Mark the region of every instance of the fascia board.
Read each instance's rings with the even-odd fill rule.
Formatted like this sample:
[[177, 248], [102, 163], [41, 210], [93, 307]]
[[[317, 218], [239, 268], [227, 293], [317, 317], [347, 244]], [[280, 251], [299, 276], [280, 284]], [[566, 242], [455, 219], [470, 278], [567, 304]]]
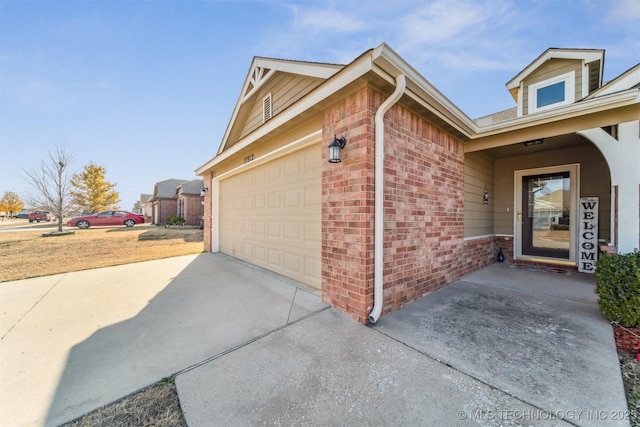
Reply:
[[217, 153], [219, 154], [195, 170], [197, 175], [201, 175], [209, 169], [235, 154], [276, 129], [322, 101], [368, 72], [372, 69], [371, 55], [363, 55], [338, 72], [333, 78], [328, 80], [314, 91], [298, 102], [294, 104], [243, 139], [237, 142], [227, 150]]
[[294, 61], [273, 59], [269, 58], [258, 57], [253, 67], [261, 67], [283, 72], [317, 78], [328, 79], [342, 69], [345, 65]]
[[[373, 62], [388, 73], [392, 74], [393, 79], [400, 74], [404, 74], [414, 85], [408, 84], [409, 96], [426, 107], [442, 119], [458, 129], [462, 133], [469, 136], [477, 130], [477, 124], [436, 88], [409, 64], [387, 45], [383, 43], [373, 51], [372, 56]], [[453, 118], [447, 115], [442, 112], [452, 113]], [[421, 96], [420, 92], [424, 92]]]
[[625, 90], [640, 84], [640, 64], [637, 65], [626, 71], [614, 79], [608, 82], [603, 86], [590, 94], [584, 99], [590, 99], [606, 95]]
[[[329, 79], [345, 66], [337, 64], [310, 63], [295, 61], [282, 60], [260, 57], [254, 57], [241, 90], [230, 120], [225, 131], [222, 141], [216, 154], [220, 154], [226, 146], [230, 132], [241, 108], [247, 98], [246, 94], [255, 68], [260, 67], [270, 69], [269, 73], [262, 79], [255, 89], [263, 84], [278, 71], [282, 72], [302, 75], [316, 78]], [[250, 93], [254, 93], [253, 89]]]
[[518, 87], [521, 81], [541, 66], [545, 62], [551, 59], [579, 59], [584, 61], [584, 63], [589, 63], [599, 59], [602, 60], [604, 56], [604, 50], [582, 50], [560, 49], [548, 49], [529, 65], [509, 81], [505, 86], [510, 90]]
[[637, 88], [631, 90], [589, 100], [586, 100], [556, 109], [534, 114], [503, 122], [486, 126], [479, 127], [479, 132], [472, 136], [472, 140], [515, 130], [568, 119], [608, 110], [614, 108], [622, 107], [637, 104], [640, 106], [640, 92]]
[[254, 57], [248, 71], [243, 85], [241, 89], [240, 94], [236, 103], [230, 119], [228, 123], [224, 134], [221, 142], [218, 149], [217, 154], [221, 153], [226, 145], [229, 135], [234, 124], [241, 106], [243, 102], [243, 94], [245, 94], [250, 83], [251, 77], [253, 71], [256, 66], [256, 62], [261, 58], [258, 57]]

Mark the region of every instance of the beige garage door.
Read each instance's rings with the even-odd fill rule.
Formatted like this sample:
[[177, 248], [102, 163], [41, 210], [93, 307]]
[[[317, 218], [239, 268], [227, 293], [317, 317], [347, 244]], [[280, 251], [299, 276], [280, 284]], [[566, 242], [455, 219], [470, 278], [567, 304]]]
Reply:
[[220, 181], [220, 251], [320, 289], [321, 223], [321, 146], [317, 144]]

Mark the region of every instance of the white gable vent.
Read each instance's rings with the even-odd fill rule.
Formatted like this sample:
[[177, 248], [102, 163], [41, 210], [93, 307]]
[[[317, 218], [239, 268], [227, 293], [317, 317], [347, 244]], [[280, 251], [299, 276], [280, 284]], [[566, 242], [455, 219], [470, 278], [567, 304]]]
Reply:
[[263, 123], [271, 119], [272, 117], [272, 102], [271, 93], [269, 93], [263, 100]]

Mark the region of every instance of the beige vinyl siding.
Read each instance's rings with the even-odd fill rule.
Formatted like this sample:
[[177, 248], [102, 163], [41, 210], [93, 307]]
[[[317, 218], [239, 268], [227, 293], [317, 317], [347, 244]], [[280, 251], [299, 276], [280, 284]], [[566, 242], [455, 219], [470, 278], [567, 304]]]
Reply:
[[578, 100], [582, 98], [582, 62], [577, 60], [555, 59], [548, 60], [548, 62], [541, 66], [524, 80], [524, 90], [522, 91], [523, 99], [523, 116], [528, 114], [529, 95], [528, 97], [529, 86], [554, 77], [573, 71], [575, 72], [575, 100]]
[[[464, 237], [473, 237], [493, 234], [493, 230], [494, 222], [493, 218], [494, 190], [494, 161], [488, 154], [480, 152], [465, 154], [464, 167]], [[483, 199], [485, 187], [489, 193], [489, 204], [484, 204]]]
[[496, 234], [513, 234], [514, 211], [514, 171], [520, 170], [554, 166], [558, 165], [580, 163], [580, 197], [595, 196], [599, 197], [599, 238], [610, 240], [610, 187], [610, 173], [606, 162], [597, 148], [588, 141], [578, 146], [560, 150], [539, 151], [532, 154], [496, 159], [495, 164], [495, 182], [494, 229]]
[[253, 99], [254, 104], [247, 117], [239, 137], [241, 139], [256, 129], [263, 124], [263, 101], [264, 97], [271, 93], [272, 111], [272, 118], [278, 114], [310, 92], [324, 81], [320, 79], [308, 78], [286, 74], [276, 74], [269, 82]]

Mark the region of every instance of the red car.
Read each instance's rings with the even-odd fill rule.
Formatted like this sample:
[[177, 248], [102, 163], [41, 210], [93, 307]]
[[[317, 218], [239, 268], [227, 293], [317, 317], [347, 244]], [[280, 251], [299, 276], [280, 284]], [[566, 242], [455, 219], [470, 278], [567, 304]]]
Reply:
[[144, 216], [125, 211], [120, 211], [114, 210], [112, 211], [105, 211], [91, 215], [72, 218], [66, 224], [70, 226], [76, 226], [81, 229], [86, 229], [92, 226], [119, 226], [123, 225], [127, 227], [132, 227], [136, 224], [144, 224]]

